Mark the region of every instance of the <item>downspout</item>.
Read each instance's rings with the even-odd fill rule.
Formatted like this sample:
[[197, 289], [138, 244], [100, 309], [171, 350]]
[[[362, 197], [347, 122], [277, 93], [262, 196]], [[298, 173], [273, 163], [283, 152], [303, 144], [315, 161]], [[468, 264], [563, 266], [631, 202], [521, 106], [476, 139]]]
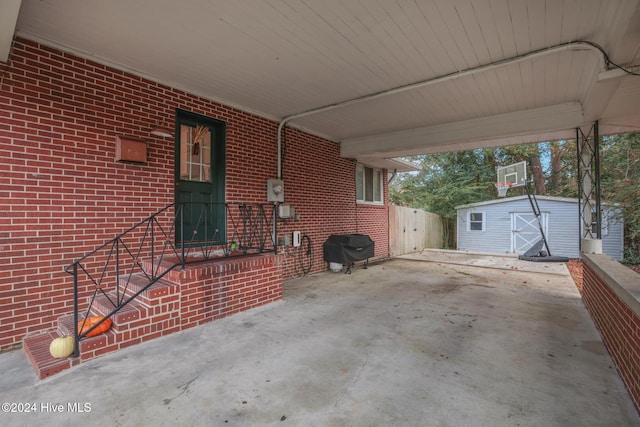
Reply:
[[397, 173], [397, 169], [394, 169], [394, 170], [388, 180], [388, 185], [391, 184], [395, 177], [396, 177]]
[[387, 250], [387, 257], [391, 259], [391, 229], [390, 216], [391, 204], [389, 198], [389, 187], [391, 183], [397, 174], [397, 169], [394, 170], [391, 176], [388, 180], [387, 185]]
[[337, 108], [344, 107], [363, 102], [431, 85], [448, 81], [486, 71], [521, 62], [538, 57], [545, 56], [574, 48], [580, 47], [595, 51], [602, 54], [604, 70], [608, 69], [610, 62], [604, 49], [595, 43], [587, 41], [575, 41], [560, 44], [532, 51], [528, 53], [487, 64], [469, 68], [440, 76], [415, 82], [378, 92], [335, 103], [287, 116], [282, 119], [277, 130], [277, 178], [282, 179], [282, 132], [287, 122], [299, 118], [323, 112]]

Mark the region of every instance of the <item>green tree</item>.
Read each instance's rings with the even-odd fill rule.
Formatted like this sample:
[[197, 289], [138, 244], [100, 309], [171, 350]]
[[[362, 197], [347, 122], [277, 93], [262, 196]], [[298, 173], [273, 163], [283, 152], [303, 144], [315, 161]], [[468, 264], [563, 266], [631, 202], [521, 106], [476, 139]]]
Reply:
[[492, 184], [495, 180], [495, 169], [492, 150], [484, 150], [477, 150], [417, 156], [410, 160], [418, 161], [421, 166], [421, 170], [413, 174], [406, 174], [394, 182], [390, 190], [390, 198], [392, 203], [399, 205], [421, 208], [446, 218], [455, 218], [455, 206], [463, 204], [487, 200], [493, 198], [495, 191]]
[[578, 197], [577, 160], [577, 149], [575, 140], [568, 140], [566, 141], [557, 141], [549, 143], [549, 166], [545, 174], [548, 177], [547, 182], [547, 194], [562, 197]]
[[[574, 140], [547, 143], [533, 144], [418, 156], [414, 156], [411, 160], [421, 165], [420, 172], [403, 174], [391, 184], [389, 195], [392, 203], [423, 209], [438, 214], [449, 221], [446, 225], [451, 226], [456, 214], [455, 206], [492, 199], [498, 196], [493, 185], [496, 179], [495, 168], [521, 161], [528, 161], [528, 169], [534, 178], [535, 193], [566, 197], [578, 197], [577, 148]], [[601, 144], [601, 185], [603, 202], [618, 205], [624, 222], [625, 234], [625, 259], [631, 263], [640, 263], [640, 133], [603, 137]], [[526, 194], [522, 189], [511, 189], [508, 195]]]
[[439, 215], [443, 218], [444, 242], [451, 243], [452, 229], [455, 225], [456, 206], [464, 204], [492, 199], [495, 195], [493, 184], [495, 180], [495, 160], [493, 150], [487, 149], [417, 156], [409, 159], [421, 165], [420, 172], [405, 174], [391, 184], [389, 195], [391, 202], [397, 205], [419, 208]]
[[630, 263], [636, 264], [640, 262], [639, 250], [640, 246], [640, 133], [617, 135], [602, 138], [601, 149], [601, 192], [603, 201], [617, 204], [620, 208], [624, 222], [625, 240], [625, 259]]
[[[537, 143], [517, 146], [473, 150], [417, 156], [408, 159], [422, 166], [418, 173], [405, 174], [395, 181], [390, 188], [390, 200], [394, 204], [419, 208], [438, 214], [444, 218], [454, 219], [456, 214], [455, 206], [488, 200], [498, 197], [494, 185], [496, 178], [496, 167], [527, 160], [530, 170], [532, 162], [538, 167], [535, 180], [538, 194], [545, 194], [545, 178], [541, 163], [541, 155], [547, 147], [538, 148]], [[525, 194], [524, 190], [514, 189], [509, 192], [510, 196]]]

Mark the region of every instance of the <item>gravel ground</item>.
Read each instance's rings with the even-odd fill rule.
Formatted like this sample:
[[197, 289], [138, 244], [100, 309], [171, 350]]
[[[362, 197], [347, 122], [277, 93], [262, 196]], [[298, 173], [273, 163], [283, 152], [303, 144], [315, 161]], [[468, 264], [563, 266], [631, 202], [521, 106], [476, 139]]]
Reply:
[[[583, 266], [582, 261], [575, 259], [571, 259], [566, 264], [568, 269], [580, 293], [582, 294]], [[640, 265], [632, 265], [627, 267], [640, 274]]]
[[580, 294], [582, 294], [583, 274], [583, 266], [582, 261], [576, 259], [572, 259], [567, 262], [567, 267]]

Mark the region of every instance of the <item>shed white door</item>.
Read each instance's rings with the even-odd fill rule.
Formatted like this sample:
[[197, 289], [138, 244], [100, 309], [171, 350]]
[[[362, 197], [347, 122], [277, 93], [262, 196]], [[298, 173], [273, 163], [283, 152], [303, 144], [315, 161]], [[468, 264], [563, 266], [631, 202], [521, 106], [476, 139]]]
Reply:
[[[511, 245], [511, 251], [514, 253], [524, 253], [542, 238], [537, 219], [533, 213], [515, 212], [511, 212], [511, 228], [512, 232]], [[541, 216], [541, 221], [543, 230], [548, 241], [548, 214], [542, 211]]]

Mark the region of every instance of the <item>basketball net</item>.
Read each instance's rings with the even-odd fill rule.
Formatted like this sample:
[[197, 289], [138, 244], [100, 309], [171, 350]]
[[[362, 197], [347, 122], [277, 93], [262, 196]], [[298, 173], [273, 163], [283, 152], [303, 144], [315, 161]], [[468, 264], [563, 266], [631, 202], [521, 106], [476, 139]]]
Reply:
[[506, 196], [508, 189], [510, 189], [513, 185], [513, 183], [509, 182], [497, 182], [494, 184], [498, 191], [498, 196], [502, 198]]

